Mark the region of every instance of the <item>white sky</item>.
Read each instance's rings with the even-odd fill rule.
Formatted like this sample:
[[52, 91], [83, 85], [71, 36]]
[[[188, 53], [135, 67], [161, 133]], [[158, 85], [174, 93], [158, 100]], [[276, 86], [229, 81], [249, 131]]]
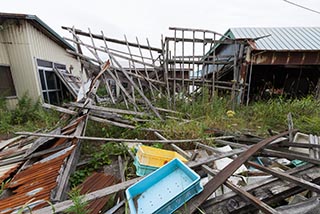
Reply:
[[[277, 27], [300, 26], [320, 26], [320, 15], [291, 5], [281, 0], [183, 0], [114, 0], [110, 1], [86, 0], [53, 0], [49, 1], [39, 0], [1, 0], [1, 12], [23, 13], [36, 15], [62, 36], [69, 36], [67, 32], [61, 29], [61, 25], [68, 26], [73, 26], [85, 30], [90, 26], [92, 33], [99, 33], [102, 29], [106, 36], [114, 38], [123, 39], [123, 34], [127, 35], [129, 41], [134, 41], [136, 35], [141, 39], [148, 37], [151, 43], [158, 46], [162, 34], [166, 35], [170, 35], [168, 29], [170, 26], [175, 27], [183, 27], [207, 29], [223, 33], [230, 27]], [[320, 11], [320, 0], [291, 0], [294, 2], [316, 10]]]

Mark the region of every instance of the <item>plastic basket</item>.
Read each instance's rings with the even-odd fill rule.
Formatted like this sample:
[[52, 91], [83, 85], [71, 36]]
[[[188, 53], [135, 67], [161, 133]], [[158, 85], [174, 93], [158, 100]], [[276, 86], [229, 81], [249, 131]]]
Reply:
[[187, 159], [186, 159], [182, 156], [176, 152], [147, 146], [142, 145], [138, 147], [138, 150], [136, 156], [138, 159], [139, 163], [143, 165], [156, 167], [160, 167], [172, 160], [172, 159], [177, 158], [184, 162], [187, 162]]
[[167, 214], [173, 212], [194, 196], [204, 190], [200, 183], [200, 176], [178, 159], [174, 159], [169, 163], [153, 172], [126, 190], [126, 197], [127, 197], [131, 214], [141, 214], [160, 213]]
[[144, 176], [149, 174], [154, 171], [158, 169], [158, 167], [148, 166], [140, 164], [137, 157], [136, 157], [134, 161], [134, 164], [136, 168], [136, 175], [140, 176]]

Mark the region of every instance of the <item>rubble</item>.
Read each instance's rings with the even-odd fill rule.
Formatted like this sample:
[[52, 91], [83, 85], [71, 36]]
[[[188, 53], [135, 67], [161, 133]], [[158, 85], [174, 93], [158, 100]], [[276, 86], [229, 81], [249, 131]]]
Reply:
[[[85, 82], [75, 77], [56, 71], [59, 76], [77, 101], [67, 103], [62, 107], [44, 103], [43, 107], [57, 111], [69, 116], [66, 125], [39, 132], [18, 132], [15, 138], [0, 142], [0, 182], [4, 182], [5, 191], [0, 195], [0, 213], [12, 213], [23, 209], [26, 213], [30, 208], [34, 214], [46, 214], [52, 212], [53, 207], [56, 212], [62, 212], [74, 204], [67, 196], [70, 174], [74, 172], [79, 161], [81, 144], [83, 140], [104, 142], [144, 144], [160, 143], [180, 154], [169, 158], [157, 165], [158, 169], [146, 176], [126, 180], [122, 158], [118, 156], [120, 176], [119, 182], [113, 175], [96, 172], [83, 183], [81, 192], [84, 201], [89, 201], [92, 213], [104, 212], [109, 213], [119, 212], [132, 198], [124, 198], [123, 191], [134, 187], [147, 179], [154, 181], [156, 173], [163, 172], [168, 163], [178, 156], [187, 163], [182, 166], [194, 173], [195, 177], [199, 178], [199, 190], [168, 212], [173, 212], [176, 208], [183, 213], [246, 213], [260, 211], [266, 213], [286, 213], [286, 210], [296, 209], [303, 210], [300, 206], [308, 206], [311, 210], [316, 209], [317, 194], [320, 193], [319, 144], [317, 136], [300, 133], [295, 130], [290, 115], [288, 130], [265, 139], [255, 136], [243, 136], [233, 135], [193, 139], [166, 139], [160, 130], [140, 126], [149, 121], [155, 120], [164, 121], [168, 118], [180, 118], [183, 124], [189, 122], [189, 118], [181, 113], [174, 110], [181, 93], [195, 103], [195, 96], [202, 96], [201, 92], [209, 88], [211, 99], [215, 94], [215, 90], [230, 90], [232, 94], [232, 101], [236, 102], [235, 96], [238, 93], [234, 83], [216, 81], [214, 76], [209, 80], [195, 72], [203, 71], [205, 63], [202, 58], [208, 45], [212, 48], [215, 44], [234, 43], [244, 46], [245, 42], [231, 39], [218, 40], [224, 36], [212, 31], [181, 28], [170, 28], [174, 33], [174, 37], [163, 38], [161, 48], [151, 47], [148, 40], [146, 45], [141, 44], [138, 39], [134, 42], [112, 39], [100, 34], [95, 34], [68, 27], [62, 27], [71, 33], [73, 39], [66, 39], [77, 45], [76, 51], [68, 51], [76, 56], [89, 80]], [[159, 140], [86, 136], [86, 127], [89, 120], [129, 130], [138, 130], [150, 133]], [[292, 196], [296, 196], [307, 190], [306, 201], [291, 205], [281, 206], [284, 200]], [[176, 47], [178, 42], [182, 42], [182, 50], [186, 41], [193, 45], [191, 56], [182, 51], [183, 56], [177, 56]], [[102, 209], [113, 193], [117, 193], [117, 203], [107, 211]], [[159, 95], [167, 98], [167, 109], [156, 106], [155, 101]], [[202, 55], [196, 57], [194, 43], [202, 44]], [[96, 92], [101, 84], [105, 88], [106, 96], [102, 97]], [[110, 47], [109, 43], [124, 46], [128, 52]], [[231, 62], [213, 61], [213, 65], [218, 67], [218, 63], [229, 66]], [[125, 108], [109, 107], [106, 103], [117, 104], [121, 103]], [[178, 147], [183, 143], [193, 148], [188, 151]], [[298, 166], [292, 164], [295, 159], [304, 162]], [[192, 38], [183, 37], [187, 31], [192, 33]], [[129, 149], [132, 163], [135, 158], [133, 151]], [[195, 33], [203, 35], [202, 39], [196, 38]], [[214, 141], [215, 146], [210, 146], [207, 141]], [[205, 184], [201, 190], [200, 177]], [[130, 202], [130, 209], [134, 209], [134, 202]], [[181, 32], [181, 39], [176, 36], [177, 32]], [[83, 43], [89, 39], [91, 44]], [[173, 55], [169, 50], [173, 46]], [[48, 207], [48, 201], [54, 204]], [[167, 151], [162, 150], [162, 155]]]

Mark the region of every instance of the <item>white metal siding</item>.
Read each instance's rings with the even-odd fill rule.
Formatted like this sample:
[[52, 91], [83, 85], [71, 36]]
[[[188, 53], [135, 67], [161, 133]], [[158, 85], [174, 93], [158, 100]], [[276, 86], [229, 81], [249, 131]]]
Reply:
[[3, 31], [0, 31], [0, 65], [9, 65], [10, 63], [8, 55], [7, 50], [4, 39], [3, 38]]
[[0, 45], [0, 64], [3, 60], [7, 65], [10, 61], [12, 75], [18, 98], [21, 97], [24, 93], [28, 92], [29, 96], [35, 100], [41, 97], [41, 86], [37, 69], [36, 58], [66, 65], [68, 70], [71, 64], [73, 67], [73, 74], [79, 75], [80, 67], [78, 61], [69, 54], [64, 49], [33, 26], [29, 22], [21, 19], [18, 26], [16, 23], [9, 24], [10, 22], [7, 23], [3, 32], [2, 33], [3, 38], [0, 38], [5, 44], [7, 53], [7, 57], [5, 57], [5, 49]]
[[27, 23], [28, 27], [28, 32], [31, 50], [32, 55], [36, 58], [49, 61], [66, 65], [68, 71], [71, 64], [74, 69], [72, 71], [73, 74], [79, 76], [80, 66], [76, 58], [72, 57], [72, 55], [68, 54], [65, 49], [60, 46], [41, 32], [34, 27], [29, 23]]
[[35, 77], [34, 72], [33, 59], [30, 50], [30, 44], [28, 40], [27, 32], [27, 28], [26, 21], [19, 20], [19, 25], [13, 23], [7, 22], [3, 34], [3, 38], [6, 44], [8, 54], [10, 62], [12, 76], [18, 98], [27, 92], [32, 98], [37, 99], [39, 95], [39, 91], [37, 87], [37, 81]]

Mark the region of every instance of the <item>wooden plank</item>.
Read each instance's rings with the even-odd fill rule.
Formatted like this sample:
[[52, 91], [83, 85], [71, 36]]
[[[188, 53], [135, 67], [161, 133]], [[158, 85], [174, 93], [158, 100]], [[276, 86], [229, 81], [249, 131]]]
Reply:
[[[292, 195], [298, 193], [291, 190], [296, 189], [295, 185], [289, 184], [276, 177], [270, 177], [249, 185], [242, 187], [243, 190], [254, 193], [255, 196], [267, 203], [276, 203], [283, 196], [286, 198]], [[216, 214], [228, 213], [242, 213], [246, 213], [247, 209], [253, 210], [254, 208], [251, 203], [249, 203], [238, 196], [237, 193], [231, 191], [222, 195], [216, 197], [206, 201], [201, 207], [201, 209], [208, 213], [212, 213], [213, 210]], [[284, 173], [292, 175], [299, 177], [306, 173], [313, 176], [319, 176], [319, 168], [311, 164], [306, 165], [297, 167], [284, 172]], [[276, 194], [271, 193], [271, 189], [275, 189]], [[287, 196], [287, 192], [291, 192], [289, 196]], [[301, 192], [304, 190], [302, 188]]]
[[320, 186], [308, 181], [304, 180], [305, 179], [295, 177], [291, 175], [289, 175], [280, 171], [276, 171], [274, 170], [263, 166], [250, 161], [246, 162], [251, 166], [259, 170], [267, 173], [284, 180], [294, 183], [299, 186], [314, 192], [320, 193]]
[[[17, 132], [14, 134], [21, 135], [39, 136], [42, 137], [51, 137], [58, 138], [73, 139], [90, 140], [97, 141], [116, 142], [128, 142], [153, 143], [161, 143], [165, 144], [170, 143], [184, 143], [199, 142], [207, 140], [212, 140], [216, 139], [214, 137], [210, 138], [203, 139], [199, 138], [195, 139], [191, 139], [173, 140], [154, 140], [136, 139], [116, 138], [107, 138], [93, 137], [74, 135], [57, 135], [42, 133], [22, 132]], [[232, 150], [235, 151], [237, 150]]]
[[128, 72], [124, 70], [118, 61], [117, 61], [113, 58], [114, 61], [120, 69], [120, 70], [129, 81], [134, 88], [140, 95], [148, 107], [152, 108], [151, 109], [160, 120], [163, 120], [157, 109], [155, 108], [149, 100], [139, 88], [128, 74]]
[[246, 162], [248, 158], [261, 149], [275, 140], [279, 138], [288, 134], [288, 131], [266, 139], [251, 147], [236, 158], [235, 158], [233, 162], [227, 166], [222, 170], [212, 179], [207, 183], [203, 191], [199, 194], [186, 203], [186, 206], [189, 213], [191, 213], [195, 212], [202, 203], [221, 185], [223, 184], [225, 180], [237, 170], [242, 164]]
[[[109, 38], [101, 35], [93, 34], [92, 33], [92, 37], [96, 39], [105, 40], [109, 42], [110, 42], [118, 44], [126, 45], [126, 42], [121, 40]], [[84, 36], [90, 37], [90, 34], [82, 31], [79, 29], [75, 29], [75, 33], [79, 35]], [[162, 51], [162, 50], [158, 48], [150, 47], [151, 50], [154, 51], [161, 53]], [[68, 27], [62, 26], [62, 29], [69, 30], [71, 29], [72, 31], [72, 28]], [[137, 47], [138, 45], [134, 43], [129, 43], [130, 46]], [[141, 48], [144, 49], [149, 49], [149, 47], [147, 46], [141, 45]]]
[[278, 151], [273, 150], [269, 149], [265, 149], [260, 153], [263, 155], [265, 155], [273, 157], [286, 158], [290, 160], [292, 160], [296, 159], [304, 161], [318, 165], [320, 165], [320, 160], [318, 159], [311, 158], [307, 156], [303, 155], [296, 154], [294, 153], [290, 153]]
[[[192, 156], [188, 153], [184, 151], [184, 150], [172, 143], [170, 143], [170, 146], [176, 151], [184, 157], [188, 159], [192, 158], [190, 157]], [[167, 139], [158, 132], [154, 132], [155, 135], [159, 138], [163, 140], [168, 141], [168, 139]]]
[[[254, 205], [260, 210], [264, 213], [269, 214], [279, 214], [279, 212], [274, 209], [248, 192], [244, 190], [240, 187], [238, 187], [231, 182], [227, 180], [226, 179], [225, 185], [233, 191], [243, 198], [243, 199], [248, 201]], [[210, 174], [214, 176], [218, 173], [218, 170], [214, 170], [209, 167], [205, 165], [201, 166]]]
[[[41, 146], [47, 142], [53, 139], [52, 137], [41, 137], [39, 138], [38, 138], [26, 152], [24, 156], [26, 157], [33, 153], [35, 151]], [[53, 135], [57, 134], [61, 134], [61, 128], [59, 127], [53, 130], [54, 131], [49, 132], [49, 134], [53, 134]]]
[[[65, 200], [67, 197], [67, 190], [68, 188], [70, 175], [73, 173], [76, 168], [76, 164], [80, 156], [80, 152], [81, 144], [80, 139], [76, 140], [75, 140], [74, 144], [76, 145], [72, 152], [67, 159], [66, 164], [57, 180], [57, 184], [56, 188], [52, 191], [51, 200], [54, 201], [58, 201]], [[81, 121], [80, 121], [74, 133], [75, 136], [84, 134], [85, 130], [85, 126], [87, 121], [86, 119]]]
[[209, 156], [204, 158], [202, 158], [196, 161], [189, 161], [187, 164], [189, 167], [194, 168], [198, 167], [204, 164], [207, 164], [216, 160], [223, 159], [221, 158], [229, 157], [240, 154], [246, 151], [243, 149], [235, 149], [229, 152], [226, 152]]

